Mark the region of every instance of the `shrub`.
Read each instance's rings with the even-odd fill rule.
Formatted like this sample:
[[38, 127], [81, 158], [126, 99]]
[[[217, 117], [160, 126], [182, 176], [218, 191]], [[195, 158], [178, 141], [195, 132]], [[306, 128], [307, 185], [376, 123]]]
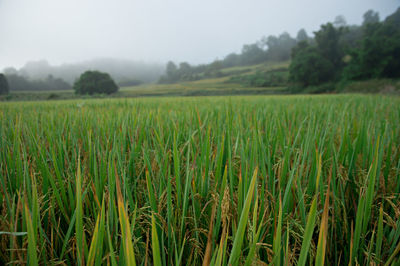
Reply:
[[108, 73], [104, 73], [97, 71], [85, 71], [80, 77], [74, 84], [74, 89], [76, 94], [89, 94], [91, 95], [95, 93], [106, 94], [110, 94], [114, 93], [118, 91], [118, 87]]
[[48, 94], [50, 95], [46, 98], [49, 100], [56, 99], [60, 98], [60, 95], [55, 93], [50, 93], [52, 94]]
[[238, 83], [245, 87], [267, 87], [286, 86], [288, 79], [288, 73], [287, 69], [278, 69], [265, 72], [257, 72], [253, 74], [247, 75], [239, 75], [231, 77], [226, 83]]

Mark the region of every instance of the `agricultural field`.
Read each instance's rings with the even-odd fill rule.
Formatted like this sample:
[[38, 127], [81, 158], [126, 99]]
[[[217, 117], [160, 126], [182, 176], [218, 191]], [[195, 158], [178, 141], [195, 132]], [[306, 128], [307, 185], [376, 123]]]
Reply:
[[289, 62], [275, 63], [266, 63], [242, 67], [233, 67], [221, 69], [221, 77], [210, 77], [198, 80], [190, 81], [182, 81], [170, 84], [146, 83], [135, 86], [121, 86], [118, 92], [108, 95], [97, 94], [93, 95], [76, 95], [73, 90], [54, 90], [32, 91], [11, 91], [9, 95], [4, 96], [0, 95], [0, 101], [19, 101], [62, 100], [100, 98], [112, 97], [116, 98], [151, 97], [153, 96], [157, 97], [188, 96], [205, 96], [228, 95], [260, 95], [283, 94], [289, 93], [286, 87], [287, 84], [282, 84], [270, 86], [255, 86], [258, 84], [251, 84], [242, 81], [242, 77], [245, 81], [247, 77], [259, 73], [264, 73], [273, 72], [281, 68], [288, 69]]
[[137, 86], [125, 87], [121, 87], [118, 92], [111, 95], [96, 94], [94, 95], [76, 95], [73, 90], [34, 91], [24, 91], [12, 92], [6, 96], [0, 96], [0, 101], [29, 101], [60, 100], [87, 99], [116, 98], [158, 97], [187, 96], [199, 96], [238, 95], [264, 95], [287, 94], [288, 92], [285, 86], [267, 87], [244, 86], [240, 84], [230, 83], [227, 77], [223, 78], [217, 78], [186, 82], [182, 82], [174, 84], [144, 84]]
[[117, 99], [79, 99], [64, 101], [0, 102], [0, 264], [56, 265], [315, 265], [400, 265], [400, 98], [372, 95], [338, 95], [298, 96], [254, 96]]

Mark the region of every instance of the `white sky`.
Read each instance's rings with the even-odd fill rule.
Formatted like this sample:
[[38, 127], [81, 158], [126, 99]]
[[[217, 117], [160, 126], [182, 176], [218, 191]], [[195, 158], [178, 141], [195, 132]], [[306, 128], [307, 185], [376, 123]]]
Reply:
[[400, 0], [0, 0], [0, 69], [9, 66], [20, 67], [30, 60], [46, 59], [52, 64], [68, 63], [101, 57], [120, 58], [163, 63], [170, 59], [177, 62], [186, 61], [190, 63], [204, 63], [223, 57], [231, 52], [239, 52], [243, 44], [252, 43], [267, 35], [277, 35], [287, 30], [294, 37], [300, 28], [305, 28], [309, 34], [318, 29], [321, 24], [332, 20], [338, 15], [344, 15], [349, 24], [360, 24], [365, 11], [372, 9], [379, 12], [381, 19], [394, 12], [400, 5]]

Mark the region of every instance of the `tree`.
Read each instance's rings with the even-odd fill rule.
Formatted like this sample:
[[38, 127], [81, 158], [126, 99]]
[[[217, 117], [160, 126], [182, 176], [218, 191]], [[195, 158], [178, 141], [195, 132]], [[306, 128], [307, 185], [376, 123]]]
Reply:
[[284, 61], [290, 59], [291, 51], [293, 47], [295, 47], [297, 40], [293, 38], [286, 32], [283, 33], [277, 37], [272, 35], [265, 38], [264, 37], [262, 41], [263, 45], [268, 47], [267, 54], [267, 58], [268, 60], [277, 61]]
[[241, 62], [243, 65], [247, 65], [256, 64], [264, 61], [265, 59], [265, 53], [263, 49], [256, 43], [252, 44], [242, 46]]
[[220, 60], [216, 59], [216, 60], [207, 66], [207, 67], [204, 72], [204, 75], [207, 77], [218, 77], [222, 76], [221, 70], [222, 66], [222, 64]]
[[40, 82], [44, 88], [42, 89], [51, 90], [68, 90], [72, 89], [70, 85], [67, 82], [60, 78], [54, 78], [53, 75], [50, 74], [46, 79]]
[[363, 26], [364, 26], [368, 24], [378, 23], [380, 21], [379, 14], [379, 13], [372, 10], [368, 10], [363, 16]]
[[10, 90], [15, 91], [31, 90], [32, 86], [31, 82], [28, 81], [25, 77], [15, 74], [6, 74], [6, 76], [9, 86]]
[[299, 42], [303, 41], [307, 41], [309, 38], [306, 31], [304, 30], [306, 29], [300, 29], [297, 34], [296, 41]]
[[337, 70], [341, 67], [342, 61], [343, 53], [339, 44], [340, 38], [344, 30], [343, 28], [335, 28], [332, 23], [328, 23], [324, 25], [321, 25], [321, 29], [317, 32], [315, 32], [315, 38], [320, 54], [330, 61]]
[[169, 61], [166, 66], [166, 75], [161, 77], [159, 81], [161, 83], [172, 83], [178, 81], [180, 77], [179, 78], [179, 73], [178, 68], [174, 62], [170, 61]]
[[71, 85], [60, 78], [55, 78], [50, 74], [46, 79], [36, 80], [32, 80], [27, 77], [22, 76], [18, 74], [14, 74], [13, 75], [14, 71], [7, 71], [8, 74], [5, 75], [9, 85], [10, 90], [17, 91], [32, 91], [55, 90], [70, 90], [72, 89]]
[[177, 71], [177, 67], [174, 62], [170, 61], [167, 64], [166, 69], [166, 73], [168, 77], [172, 77], [176, 75]]
[[75, 81], [73, 88], [77, 94], [89, 94], [91, 95], [95, 93], [102, 93], [109, 94], [114, 93], [118, 91], [118, 87], [108, 73], [104, 73], [97, 71], [86, 71], [81, 75], [79, 79]]
[[0, 95], [4, 94], [8, 94], [9, 92], [9, 86], [6, 78], [4, 74], [0, 73]]
[[231, 67], [240, 65], [240, 55], [239, 55], [235, 53], [232, 53], [228, 55], [223, 59], [223, 63], [222, 61], [224, 67]]
[[292, 48], [291, 55], [292, 60], [297, 54], [299, 52], [303, 50], [304, 49], [308, 48], [310, 44], [308, 43], [310, 42], [304, 41], [300, 41], [296, 46]]
[[290, 81], [304, 87], [316, 85], [333, 80], [333, 66], [331, 62], [321, 55], [319, 50], [315, 47], [307, 45], [303, 42], [302, 44], [302, 48], [297, 49], [293, 58], [291, 64], [289, 68], [289, 77]]
[[339, 15], [335, 17], [333, 24], [336, 28], [345, 27], [347, 24], [347, 22], [344, 16], [343, 15]]
[[400, 49], [400, 8], [395, 13], [388, 17], [381, 23], [369, 23], [364, 25], [364, 30], [363, 37], [360, 48], [352, 50], [351, 55], [351, 59], [349, 63], [345, 68], [343, 73], [343, 77], [350, 80], [357, 79], [384, 78], [395, 78], [400, 77]]
[[346, 27], [341, 34], [339, 44], [345, 51], [350, 49], [357, 48], [360, 46], [360, 42], [363, 36], [363, 29], [361, 26], [355, 25], [346, 26]]
[[192, 68], [189, 63], [185, 62], [183, 62], [179, 64], [179, 75], [181, 80], [185, 80], [187, 81], [192, 80], [193, 73]]
[[292, 50], [292, 61], [289, 68], [289, 80], [294, 83], [303, 87], [319, 85], [336, 80], [340, 75], [343, 63], [342, 59], [343, 55], [342, 48], [339, 42], [341, 36], [344, 29], [343, 27], [335, 28], [332, 23], [328, 23], [321, 26], [321, 29], [317, 32], [315, 32], [315, 44], [311, 45], [306, 41], [299, 42]]
[[399, 26], [400, 28], [400, 6], [395, 12], [386, 18], [384, 22], [385, 24], [389, 24], [398, 28]]

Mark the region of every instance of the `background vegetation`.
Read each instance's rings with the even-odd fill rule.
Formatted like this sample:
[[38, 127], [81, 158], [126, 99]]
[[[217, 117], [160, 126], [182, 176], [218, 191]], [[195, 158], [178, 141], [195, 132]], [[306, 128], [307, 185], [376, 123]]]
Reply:
[[[300, 29], [295, 39], [286, 32], [278, 36], [268, 36], [253, 44], [244, 45], [240, 54], [230, 54], [222, 60], [218, 60], [206, 65], [192, 66], [185, 62], [179, 64], [179, 66], [172, 62], [168, 62], [165, 75], [160, 78], [159, 83], [172, 83], [230, 76], [236, 74], [228, 80], [232, 83], [238, 83], [244, 86], [253, 87], [287, 86], [290, 93], [318, 93], [336, 91], [340, 91], [340, 84], [346, 83], [350, 84], [354, 81], [376, 79], [398, 79], [400, 75], [400, 64], [398, 59], [400, 55], [400, 8], [384, 20], [380, 22], [379, 14], [371, 10], [364, 13], [362, 25], [347, 25], [345, 18], [341, 16], [337, 16], [334, 21], [322, 25], [319, 31], [314, 32], [314, 37], [309, 37], [304, 29]], [[227, 68], [256, 65], [262, 63], [275, 63], [284, 62], [291, 59], [289, 70], [281, 69], [281, 73], [272, 73], [268, 71], [246, 74], [240, 71], [234, 73], [223, 70]]]
[[400, 7], [395, 13], [387, 17], [384, 21], [380, 22], [378, 14], [370, 10], [364, 14], [364, 21], [361, 27], [347, 27], [346, 25], [329, 23], [322, 25], [320, 30], [315, 33], [315, 42], [305, 41], [301, 42], [293, 49], [292, 56], [292, 62], [290, 66], [290, 81], [294, 83], [294, 86], [298, 86], [297, 91], [302, 90], [310, 86], [319, 86], [319, 92], [327, 91], [329, 87], [335, 89], [331, 83], [328, 87], [325, 83], [347, 82], [355, 80], [363, 80], [388, 78], [395, 79], [400, 77], [400, 64], [398, 59], [400, 55]]
[[[131, 88], [134, 92], [128, 95], [144, 96], [165, 94], [164, 85], [171, 85], [168, 90], [175, 92], [169, 95], [208, 95], [237, 94], [237, 86], [241, 87], [239, 94], [278, 93], [321, 93], [354, 91], [354, 85], [364, 81], [372, 81], [365, 83], [368, 88], [377, 80], [381, 79], [390, 84], [391, 90], [384, 87], [363, 90], [358, 86], [357, 92], [371, 92], [398, 93], [398, 80], [400, 76], [400, 8], [391, 15], [381, 21], [378, 13], [371, 10], [364, 13], [362, 25], [348, 25], [343, 16], [337, 16], [334, 21], [321, 25], [320, 29], [309, 36], [304, 29], [300, 29], [294, 38], [285, 32], [277, 36], [272, 35], [265, 37], [254, 43], [244, 45], [240, 54], [233, 53], [207, 64], [191, 65], [187, 62], [176, 63], [169, 61], [165, 68], [157, 64], [147, 64], [121, 60], [101, 59], [76, 64], [64, 65], [57, 67], [50, 66], [46, 61], [29, 62], [19, 70], [9, 68], [4, 70], [11, 92], [48, 90], [49, 99], [62, 98], [66, 95], [63, 91], [72, 90], [71, 84], [87, 69], [96, 69], [109, 74], [120, 87]], [[196, 82], [202, 80], [210, 86], [198, 92]], [[26, 94], [15, 94], [1, 99], [26, 99]], [[224, 89], [209, 93], [216, 87]], [[39, 95], [31, 98], [46, 99]], [[177, 87], [183, 87], [182, 91], [176, 91]], [[187, 90], [194, 91], [187, 94]], [[157, 79], [159, 84], [154, 84]]]

